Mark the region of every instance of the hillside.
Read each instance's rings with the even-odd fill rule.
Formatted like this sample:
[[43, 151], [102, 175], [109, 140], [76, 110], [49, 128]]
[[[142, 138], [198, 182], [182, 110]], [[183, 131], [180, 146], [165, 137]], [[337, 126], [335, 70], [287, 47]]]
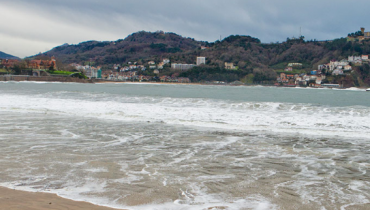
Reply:
[[115, 63], [120, 64], [130, 61], [144, 62], [148, 60], [158, 60], [162, 57], [168, 57], [186, 54], [187, 52], [197, 50], [204, 42], [200, 42], [190, 38], [185, 38], [173, 33], [165, 33], [161, 32], [151, 33], [142, 31], [128, 36], [127, 38], [115, 41], [104, 41], [106, 42], [90, 41], [85, 42], [75, 45], [70, 45], [66, 44], [55, 48], [43, 54], [45, 56], [54, 56], [59, 59], [64, 63], [81, 63], [92, 60], [97, 65], [108, 66]]
[[18, 57], [8, 54], [5, 53], [0, 51], [0, 59], [20, 59]]
[[[339, 60], [346, 58], [350, 55], [355, 55], [370, 54], [370, 40], [365, 40], [361, 42], [347, 42], [347, 38], [341, 38], [330, 41], [305, 41], [303, 37], [296, 39], [288, 39], [281, 43], [262, 43], [259, 39], [247, 36], [232, 35], [222, 40], [211, 43], [205, 42], [183, 37], [174, 33], [155, 32], [155, 33], [141, 31], [130, 35], [126, 38], [121, 40], [104, 42], [92, 41], [85, 42], [75, 45], [70, 45], [66, 44], [55, 48], [39, 56], [54, 56], [59, 60], [66, 64], [73, 63], [78, 63], [83, 64], [87, 62], [94, 62], [94, 65], [99, 65], [108, 70], [112, 68], [113, 64], [127, 64], [127, 62], [138, 62], [138, 64], [144, 64], [148, 61], [153, 60], [157, 62], [164, 58], [169, 58], [172, 63], [195, 63], [196, 57], [201, 56], [206, 57], [207, 66], [203, 68], [203, 77], [198, 76], [194, 73], [183, 74], [183, 76], [192, 75], [193, 80], [202, 80], [202, 78], [224, 78], [219, 74], [227, 74], [225, 78], [245, 80], [250, 73], [254, 75], [254, 81], [271, 81], [276, 80], [277, 73], [285, 68], [288, 63], [303, 63], [301, 72], [308, 72], [314, 69], [317, 69], [317, 65], [327, 63], [334, 59]], [[226, 72], [222, 70], [225, 62], [229, 62], [238, 67], [239, 72]], [[365, 81], [369, 81], [370, 76], [367, 71], [358, 70], [358, 74], [355, 79], [361, 78]], [[220, 72], [213, 73], [219, 75], [209, 77], [204, 72], [214, 72], [216, 68], [221, 68]], [[207, 49], [201, 51], [201, 46], [206, 46]], [[201, 69], [195, 69], [196, 73]]]

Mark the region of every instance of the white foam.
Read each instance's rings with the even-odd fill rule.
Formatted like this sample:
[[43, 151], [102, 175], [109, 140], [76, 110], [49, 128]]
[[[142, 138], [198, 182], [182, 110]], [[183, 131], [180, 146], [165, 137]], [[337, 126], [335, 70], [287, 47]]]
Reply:
[[100, 182], [92, 181], [87, 184], [71, 188], [67, 187], [59, 190], [52, 189], [36, 190], [30, 187], [16, 186], [12, 183], [1, 183], [0, 186], [13, 189], [30, 192], [40, 192], [56, 194], [61, 197], [68, 199], [87, 202], [97, 205], [120, 209], [137, 210], [188, 210], [211, 209], [217, 210], [217, 207], [224, 207], [229, 210], [238, 210], [247, 208], [254, 210], [273, 210], [278, 209], [277, 205], [273, 204], [266, 199], [259, 195], [247, 197], [248, 198], [226, 201], [222, 200], [211, 195], [209, 195], [204, 192], [198, 187], [193, 186], [196, 193], [188, 191], [188, 190], [181, 192], [185, 200], [176, 200], [172, 202], [157, 204], [157, 203], [135, 206], [133, 207], [115, 203], [115, 202], [103, 197], [97, 197], [84, 195], [85, 193], [89, 194], [91, 191], [98, 192], [103, 192], [106, 186], [106, 182]]
[[107, 172], [108, 172], [108, 169], [104, 168], [88, 168], [90, 169], [85, 169], [85, 171], [94, 173]]
[[[162, 122], [169, 124], [173, 124], [250, 131], [256, 130], [260, 131], [263, 130], [277, 132], [302, 134], [324, 136], [339, 136], [343, 137], [369, 139], [370, 135], [370, 108], [360, 107], [353, 107], [347, 108], [334, 107], [326, 108], [308, 105], [263, 102], [256, 103], [252, 102], [238, 103], [231, 103], [223, 101], [216, 101], [201, 99], [182, 99], [166, 98], [160, 99], [156, 98], [150, 99], [146, 98], [135, 97], [117, 101], [115, 99], [104, 101], [69, 99], [58, 99], [51, 96], [47, 97], [39, 97], [19, 95], [11, 95], [1, 94], [0, 110], [20, 112], [28, 112], [60, 114], [72, 116], [87, 117], [127, 121]], [[143, 99], [145, 103], [140, 103]]]

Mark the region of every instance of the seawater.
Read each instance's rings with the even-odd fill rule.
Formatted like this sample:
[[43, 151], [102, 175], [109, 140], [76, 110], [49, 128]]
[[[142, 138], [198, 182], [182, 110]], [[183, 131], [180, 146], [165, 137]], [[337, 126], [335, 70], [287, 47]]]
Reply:
[[358, 90], [310, 89], [292, 88], [141, 84], [99, 84], [4, 82], [0, 84], [0, 185], [13, 189], [55, 193], [68, 199], [87, 201], [95, 204], [133, 210], [161, 209], [205, 210], [228, 209], [370, 209], [370, 92]]

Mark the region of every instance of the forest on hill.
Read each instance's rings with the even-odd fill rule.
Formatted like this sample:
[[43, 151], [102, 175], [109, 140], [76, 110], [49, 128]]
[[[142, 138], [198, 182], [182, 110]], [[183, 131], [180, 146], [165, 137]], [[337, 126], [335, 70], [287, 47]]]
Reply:
[[[285, 68], [288, 63], [303, 63], [302, 70], [308, 72], [314, 69], [317, 69], [317, 65], [329, 63], [332, 60], [338, 60], [345, 59], [351, 55], [355, 55], [370, 54], [370, 40], [364, 40], [361, 42], [350, 42], [345, 38], [340, 38], [328, 41], [304, 40], [304, 37], [288, 39], [281, 43], [262, 43], [259, 39], [248, 36], [232, 35], [220, 41], [212, 42], [197, 41], [192, 38], [186, 38], [174, 33], [154, 32], [154, 33], [142, 31], [130, 35], [124, 39], [113, 41], [97, 42], [99, 41], [89, 41], [74, 45], [70, 45], [66, 44], [34, 57], [43, 56], [54, 56], [63, 63], [67, 64], [72, 63], [78, 63], [83, 64], [87, 62], [92, 62], [96, 65], [102, 66], [103, 70], [112, 69], [114, 63], [124, 65], [128, 62], [136, 62], [139, 64], [145, 64], [151, 60], [158, 62], [165, 58], [169, 58], [172, 63], [195, 63], [196, 57], [201, 56], [206, 57], [206, 65], [183, 73], [182, 76], [189, 76], [193, 81], [214, 80], [218, 78], [229, 81], [234, 80], [248, 81], [252, 74], [254, 81], [272, 81], [276, 80], [277, 72]], [[352, 80], [353, 84], [360, 78], [360, 83], [370, 85], [370, 76], [366, 67], [356, 68], [356, 74]], [[238, 67], [238, 71], [229, 72], [224, 69], [224, 62], [232, 63]], [[201, 46], [206, 47], [202, 51]]]

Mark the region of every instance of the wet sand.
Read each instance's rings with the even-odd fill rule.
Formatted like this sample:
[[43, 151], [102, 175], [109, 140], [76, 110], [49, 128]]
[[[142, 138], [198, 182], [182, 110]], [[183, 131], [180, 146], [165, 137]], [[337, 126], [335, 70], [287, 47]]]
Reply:
[[54, 194], [44, 193], [39, 193], [27, 192], [9, 189], [0, 187], [0, 209], [15, 210], [73, 210], [115, 210], [112, 208], [103, 207], [84, 202], [74, 201], [62, 198]]

